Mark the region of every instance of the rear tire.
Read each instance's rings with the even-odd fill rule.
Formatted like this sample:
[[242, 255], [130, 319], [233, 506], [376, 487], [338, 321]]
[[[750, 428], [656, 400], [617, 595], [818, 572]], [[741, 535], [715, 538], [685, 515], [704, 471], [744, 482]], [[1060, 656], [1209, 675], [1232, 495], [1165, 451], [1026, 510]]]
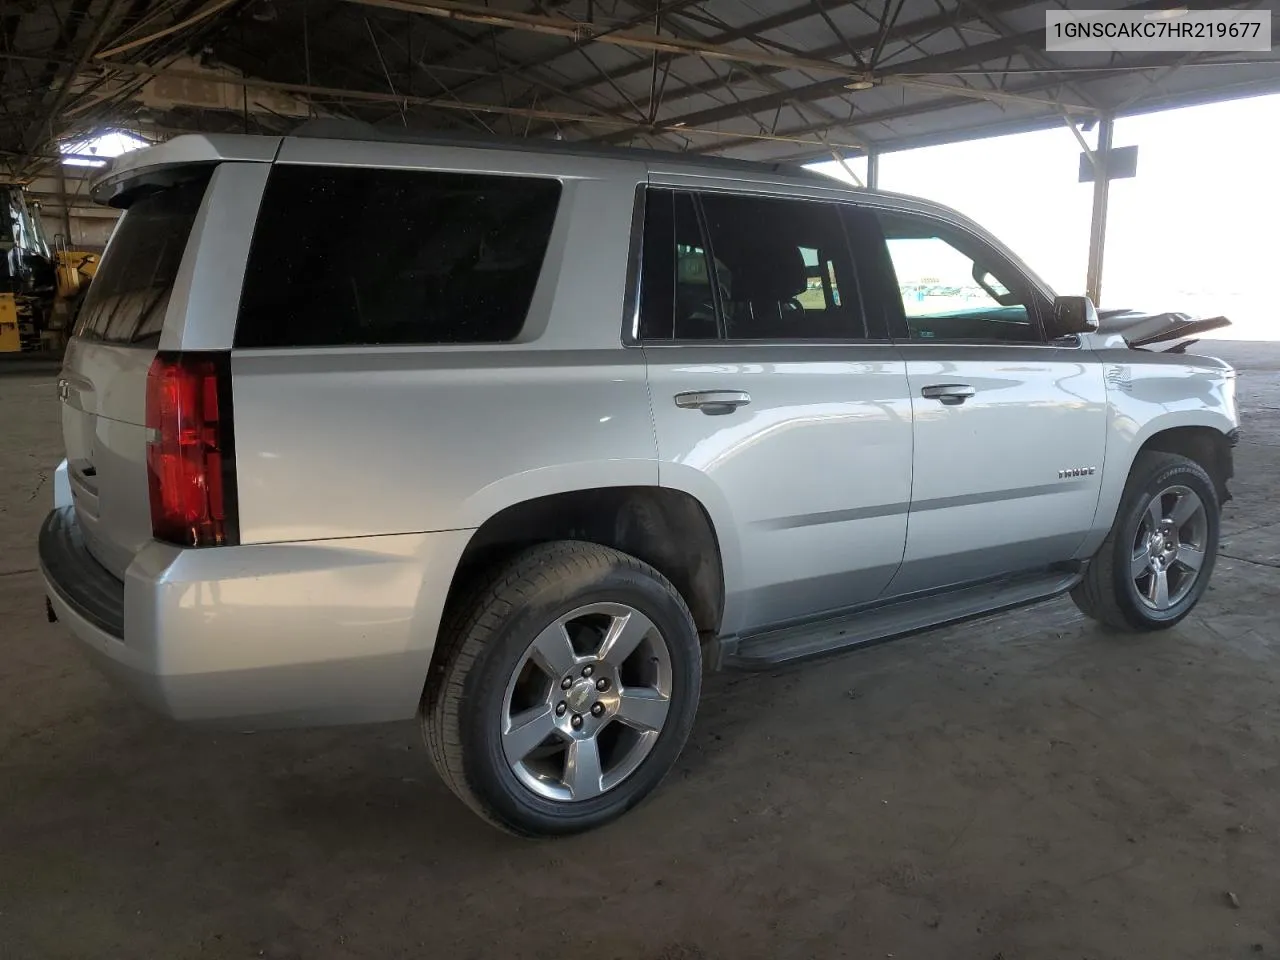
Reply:
[[1220, 506], [1213, 480], [1199, 464], [1181, 455], [1148, 451], [1138, 455], [1131, 472], [1111, 531], [1090, 564], [1082, 581], [1070, 593], [1079, 610], [1108, 627], [1129, 632], [1161, 630], [1174, 626], [1191, 612], [1207, 587], [1218, 549]]
[[448, 786], [479, 815], [505, 831], [524, 836], [564, 835], [592, 829], [613, 820], [643, 800], [670, 770], [689, 736], [700, 695], [701, 653], [695, 625], [683, 598], [658, 571], [630, 555], [592, 543], [562, 541], [532, 547], [489, 573], [455, 609], [441, 633], [437, 664], [425, 690], [421, 721], [433, 763]]

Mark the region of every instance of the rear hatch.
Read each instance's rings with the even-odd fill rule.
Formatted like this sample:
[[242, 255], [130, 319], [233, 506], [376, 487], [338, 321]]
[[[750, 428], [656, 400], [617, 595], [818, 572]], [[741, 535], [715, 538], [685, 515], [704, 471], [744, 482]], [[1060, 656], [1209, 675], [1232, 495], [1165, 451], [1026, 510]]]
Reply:
[[90, 553], [120, 579], [137, 552], [152, 536], [147, 465], [147, 434], [145, 426], [147, 374], [158, 348], [172, 291], [213, 167], [208, 164], [173, 175], [131, 197], [106, 250], [79, 315], [73, 337], [65, 355], [59, 387], [69, 478], [77, 520]]

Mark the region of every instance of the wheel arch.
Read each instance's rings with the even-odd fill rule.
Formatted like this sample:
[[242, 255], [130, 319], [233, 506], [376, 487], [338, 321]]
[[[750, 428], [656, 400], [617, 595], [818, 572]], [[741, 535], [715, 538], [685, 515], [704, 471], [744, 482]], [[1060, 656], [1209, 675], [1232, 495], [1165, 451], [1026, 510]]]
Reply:
[[683, 596], [701, 636], [708, 639], [720, 633], [725, 611], [725, 576], [722, 547], [715, 523], [703, 503], [686, 491], [651, 485], [625, 485], [582, 488], [523, 499], [496, 510], [475, 529], [457, 565], [449, 591], [446, 609], [461, 601], [483, 571], [534, 544], [558, 540], [579, 540], [611, 547], [646, 562], [664, 575]]
[[1199, 425], [1171, 426], [1153, 434], [1145, 440], [1134, 455], [1134, 460], [1144, 452], [1151, 451], [1182, 455], [1203, 467], [1213, 481], [1221, 505], [1231, 498], [1226, 482], [1234, 476], [1233, 455], [1232, 451], [1234, 444], [1232, 436], [1213, 426]]
[[1230, 498], [1227, 483], [1233, 474], [1232, 454], [1237, 428], [1236, 421], [1216, 410], [1207, 408], [1193, 411], [1170, 411], [1139, 424], [1128, 417], [1120, 418], [1109, 439], [1101, 489], [1092, 531], [1078, 550], [1076, 556], [1083, 559], [1093, 555], [1111, 529], [1128, 480], [1139, 454], [1147, 450], [1175, 453], [1188, 457], [1203, 466], [1213, 479], [1221, 503]]

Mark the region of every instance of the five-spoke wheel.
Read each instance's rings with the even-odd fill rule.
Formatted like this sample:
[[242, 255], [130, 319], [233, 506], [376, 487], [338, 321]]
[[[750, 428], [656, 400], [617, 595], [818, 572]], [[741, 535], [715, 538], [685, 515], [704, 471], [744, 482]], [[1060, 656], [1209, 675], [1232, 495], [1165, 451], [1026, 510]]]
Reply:
[[1121, 630], [1152, 630], [1170, 627], [1190, 613], [1207, 586], [1217, 549], [1220, 505], [1216, 485], [1200, 464], [1177, 454], [1149, 451], [1141, 453], [1133, 465], [1110, 533], [1091, 561], [1080, 584], [1072, 590], [1072, 598], [1084, 613], [1109, 626]]
[[428, 683], [422, 711], [424, 732], [435, 764], [448, 785], [477, 812], [502, 828], [525, 835], [557, 835], [589, 829], [617, 817], [648, 795], [673, 765], [691, 729], [700, 689], [701, 653], [696, 626], [682, 597], [659, 572], [636, 558], [596, 544], [563, 541], [533, 547], [489, 573], [472, 598], [459, 603], [440, 638], [448, 645], [436, 654], [443, 668]]
[[671, 658], [664, 636], [647, 616], [626, 604], [604, 602], [579, 607], [557, 618], [534, 638], [506, 688], [502, 711], [502, 745], [507, 762], [527, 788], [551, 800], [578, 801], [594, 798], [620, 784], [635, 771], [654, 746], [666, 720], [670, 704], [672, 680]]
[[1204, 565], [1208, 523], [1204, 501], [1188, 486], [1174, 485], [1152, 496], [1136, 533], [1131, 564], [1131, 574], [1142, 601], [1157, 610], [1167, 610], [1182, 600], [1192, 588]]

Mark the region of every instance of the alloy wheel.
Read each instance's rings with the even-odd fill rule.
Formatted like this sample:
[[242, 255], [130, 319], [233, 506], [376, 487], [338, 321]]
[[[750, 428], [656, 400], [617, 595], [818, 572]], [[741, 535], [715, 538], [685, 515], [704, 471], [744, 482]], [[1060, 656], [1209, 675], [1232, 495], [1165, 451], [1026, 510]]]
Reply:
[[636, 771], [657, 742], [670, 708], [672, 685], [671, 657], [667, 642], [653, 622], [639, 610], [622, 603], [594, 603], [571, 610], [544, 628], [523, 654], [506, 688], [501, 715], [501, 745], [508, 764], [519, 780], [535, 794], [549, 800], [575, 802], [592, 799], [616, 787]]
[[1131, 551], [1130, 574], [1140, 601], [1149, 608], [1159, 611], [1169, 610], [1185, 598], [1197, 581], [1205, 561], [1205, 552], [1208, 539], [1208, 520], [1205, 506], [1199, 495], [1186, 486], [1176, 485], [1167, 488], [1150, 499], [1136, 531]]

